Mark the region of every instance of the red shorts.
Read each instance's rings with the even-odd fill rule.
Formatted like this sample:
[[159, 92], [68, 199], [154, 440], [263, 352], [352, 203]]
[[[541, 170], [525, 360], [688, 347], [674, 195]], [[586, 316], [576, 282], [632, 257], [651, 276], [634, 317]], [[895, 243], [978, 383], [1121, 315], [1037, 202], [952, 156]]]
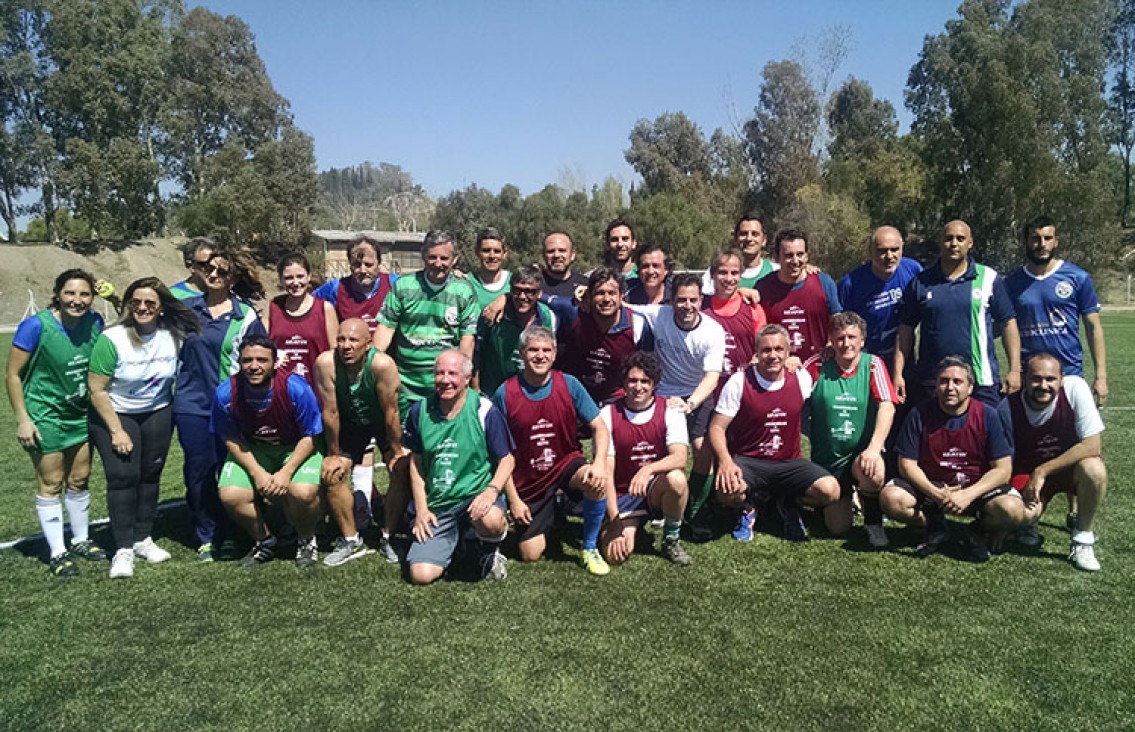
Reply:
[[[1067, 468], [1049, 475], [1046, 480], [1041, 492], [1041, 503], [1046, 504], [1056, 495], [1062, 493], [1072, 496], [1076, 495], [1076, 489], [1073, 477], [1073, 468]], [[1032, 474], [1014, 474], [1011, 479], [1010, 484], [1020, 492], [1023, 491]]]

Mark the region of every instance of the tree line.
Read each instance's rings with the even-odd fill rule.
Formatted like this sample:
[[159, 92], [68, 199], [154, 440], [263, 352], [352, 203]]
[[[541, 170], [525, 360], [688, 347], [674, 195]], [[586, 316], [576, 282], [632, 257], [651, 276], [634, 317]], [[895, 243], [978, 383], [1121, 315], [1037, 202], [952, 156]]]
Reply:
[[70, 239], [127, 239], [165, 233], [173, 227], [189, 235], [210, 235], [240, 243], [298, 241], [308, 233], [318, 191], [312, 138], [295, 127], [287, 100], [274, 89], [247, 25], [235, 16], [224, 17], [199, 7], [187, 12], [180, 0], [0, 0], [0, 216], [14, 241], [18, 215], [33, 214], [32, 235], [51, 241]]
[[809, 232], [813, 260], [837, 272], [861, 260], [864, 239], [875, 225], [896, 225], [917, 245], [951, 217], [971, 223], [983, 259], [999, 267], [1015, 260], [1020, 226], [1041, 212], [1059, 220], [1065, 252], [1091, 267], [1116, 263], [1132, 213], [1131, 162], [1135, 147], [1135, 0], [964, 0], [942, 32], [927, 37], [909, 73], [904, 101], [913, 122], [902, 134], [894, 103], [876, 96], [868, 81], [852, 78], [832, 85], [850, 39], [839, 28], [811, 41], [820, 61], [789, 59], [767, 63], [753, 91], [751, 112], [708, 135], [680, 110], [641, 120], [630, 131], [625, 157], [638, 176], [628, 190], [614, 177], [588, 187], [571, 175], [525, 197], [513, 184], [494, 192], [474, 184], [434, 200], [398, 165], [368, 163], [316, 173], [311, 138], [295, 127], [286, 100], [274, 90], [246, 23], [199, 8], [186, 12], [180, 0], [0, 0], [0, 112], [0, 214], [11, 233], [19, 214], [35, 214], [31, 233], [41, 238], [129, 238], [175, 230], [270, 248], [302, 242], [311, 227], [412, 230], [447, 228], [468, 248], [484, 225], [502, 230], [519, 259], [538, 259], [544, 235], [558, 229], [574, 237], [584, 265], [598, 261], [605, 222], [621, 215], [634, 223], [639, 240], [665, 244], [678, 264], [700, 268], [714, 250], [728, 243], [731, 224], [742, 212], [757, 211], [769, 230], [793, 224]]

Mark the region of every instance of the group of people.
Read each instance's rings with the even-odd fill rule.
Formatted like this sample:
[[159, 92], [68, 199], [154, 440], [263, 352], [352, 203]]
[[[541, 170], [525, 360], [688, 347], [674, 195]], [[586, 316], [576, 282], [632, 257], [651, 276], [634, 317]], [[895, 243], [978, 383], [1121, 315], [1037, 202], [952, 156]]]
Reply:
[[[883, 518], [926, 528], [917, 555], [932, 555], [950, 539], [950, 515], [975, 517], [959, 538], [966, 557], [985, 562], [1009, 535], [1026, 546], [1040, 543], [1037, 522], [1052, 496], [1069, 493], [1070, 561], [1081, 570], [1096, 571], [1094, 520], [1106, 490], [1098, 406], [1107, 398], [1106, 361], [1098, 302], [1088, 273], [1057, 258], [1055, 223], [1037, 219], [1024, 227], [1025, 266], [1007, 279], [969, 257], [974, 238], [965, 222], [951, 221], [941, 231], [939, 260], [926, 270], [903, 254], [903, 236], [890, 226], [872, 232], [867, 261], [837, 282], [808, 262], [808, 236], [795, 228], [777, 232], [768, 259], [762, 220], [746, 215], [735, 225], [733, 246], [714, 255], [706, 274], [677, 273], [662, 246], [637, 243], [631, 224], [617, 219], [606, 228], [604, 263], [585, 275], [574, 272], [574, 243], [561, 231], [545, 237], [543, 264], [504, 269], [509, 250], [499, 230], [485, 229], [475, 240], [479, 267], [458, 273], [454, 241], [445, 231], [429, 231], [422, 246], [423, 270], [400, 277], [382, 271], [380, 243], [360, 235], [347, 248], [350, 275], [313, 287], [311, 266], [301, 254], [285, 257], [277, 266], [283, 293], [257, 314], [263, 288], [247, 255], [201, 238], [183, 248], [189, 278], [168, 288], [153, 277], [135, 281], [122, 293], [120, 322], [107, 328], [90, 306], [99, 283], [79, 269], [58, 276], [51, 307], [19, 324], [6, 375], [21, 444], [32, 457], [38, 480], [36, 506], [56, 576], [77, 574], [75, 559], [107, 560], [88, 532], [89, 438], [103, 459], [114, 543], [111, 577], [132, 577], [136, 559], [155, 564], [171, 558], [152, 538], [161, 472], [175, 426], [185, 455], [184, 483], [200, 561], [214, 561], [234, 524], [254, 541], [240, 566], [261, 566], [294, 539], [297, 567], [319, 562], [316, 532], [327, 515], [340, 534], [322, 562], [333, 567], [374, 552], [405, 565], [409, 581], [425, 585], [441, 578], [462, 546], [470, 549], [485, 579], [508, 576], [501, 542], [514, 530], [519, 560], [539, 560], [575, 514], [582, 520], [581, 561], [591, 574], [605, 575], [637, 551], [648, 519], [660, 524], [660, 555], [679, 566], [693, 562], [681, 539], [709, 540], [723, 524], [737, 541], [750, 541], [759, 524], [791, 541], [808, 540], [810, 521], [839, 536], [851, 531], [857, 509], [872, 547], [889, 545]], [[1084, 382], [1080, 321], [1085, 325], [1096, 379]], [[374, 490], [374, 469], [389, 473], [385, 496]], [[999, 337], [1008, 361], [1002, 379], [993, 347]], [[71, 548], [64, 543], [63, 505], [71, 522]], [[391, 537], [402, 532], [410, 544], [400, 553]]]

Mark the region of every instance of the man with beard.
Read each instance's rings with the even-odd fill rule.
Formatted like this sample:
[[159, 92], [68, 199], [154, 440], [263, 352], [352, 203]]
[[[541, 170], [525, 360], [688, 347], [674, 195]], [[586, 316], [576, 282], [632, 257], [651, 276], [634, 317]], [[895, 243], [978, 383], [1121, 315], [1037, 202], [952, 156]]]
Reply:
[[901, 477], [885, 485], [879, 499], [885, 515], [901, 523], [927, 527], [927, 540], [915, 549], [918, 557], [929, 557], [949, 539], [947, 515], [975, 517], [966, 534], [965, 553], [972, 562], [988, 562], [992, 549], [998, 548], [1006, 533], [1024, 522], [1024, 507], [1019, 492], [1010, 485], [1013, 449], [1008, 430], [996, 408], [973, 397], [975, 376], [967, 359], [948, 355], [937, 364], [934, 396], [915, 407], [905, 420], [896, 443]]
[[321, 459], [313, 441], [323, 427], [318, 403], [310, 386], [301, 376], [276, 369], [277, 348], [267, 336], [255, 335], [243, 339], [238, 351], [239, 373], [218, 385], [211, 408], [210, 429], [224, 440], [228, 453], [218, 481], [220, 498], [231, 518], [255, 540], [254, 546], [237, 564], [250, 569], [273, 560], [278, 542], [269, 530], [263, 514], [263, 501], [281, 500], [285, 514], [299, 537], [295, 563], [302, 569], [313, 567], [318, 562], [314, 530], [322, 510], [319, 490]]
[[572, 272], [571, 266], [575, 259], [575, 254], [572, 240], [565, 232], [553, 232], [546, 237], [544, 243], [544, 267], [542, 272], [543, 282], [543, 297], [573, 297], [578, 287], [586, 287], [587, 279], [585, 275]]
[[1009, 397], [1015, 446], [1012, 485], [1020, 491], [1026, 503], [1026, 525], [1037, 539], [1027, 544], [1039, 545], [1035, 526], [1052, 496], [1060, 492], [1074, 494], [1078, 497], [1079, 510], [1074, 523], [1069, 559], [1077, 569], [1096, 572], [1101, 568], [1094, 552], [1096, 537], [1093, 528], [1095, 516], [1107, 490], [1107, 473], [1100, 454], [1103, 423], [1086, 382], [1079, 376], [1062, 374], [1060, 360], [1048, 353], [1039, 353], [1032, 356], [1027, 362], [1021, 391]]
[[604, 233], [605, 251], [604, 249], [603, 265], [618, 272], [625, 281], [638, 277], [634, 255], [637, 247], [637, 242], [632, 228], [629, 223], [621, 219], [615, 219], [608, 224]]
[[1006, 287], [1014, 305], [1021, 342], [1021, 352], [1023, 361], [1038, 353], [1047, 353], [1057, 358], [1065, 375], [1083, 377], [1083, 351], [1078, 323], [1083, 320], [1094, 367], [1094, 378], [1091, 387], [1099, 406], [1105, 402], [1108, 394], [1105, 344], [1100, 315], [1100, 306], [1090, 274], [1079, 267], [1054, 256], [1059, 243], [1055, 223], [1046, 216], [1029, 222], [1024, 228], [1024, 251], [1027, 261], [1023, 267], [1006, 279]]

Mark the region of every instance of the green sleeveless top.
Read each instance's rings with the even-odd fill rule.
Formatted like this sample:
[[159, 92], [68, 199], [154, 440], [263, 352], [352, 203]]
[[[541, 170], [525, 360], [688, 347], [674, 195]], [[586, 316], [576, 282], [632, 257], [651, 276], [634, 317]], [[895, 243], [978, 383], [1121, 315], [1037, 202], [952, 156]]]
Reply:
[[419, 408], [419, 433], [422, 447], [421, 462], [424, 473], [429, 510], [434, 512], [447, 509], [481, 492], [492, 478], [490, 458], [479, 410], [481, 396], [477, 391], [468, 388], [464, 407], [454, 418], [447, 420], [439, 413], [437, 397], [432, 395], [422, 402]]
[[811, 396], [812, 414], [810, 435], [813, 461], [837, 476], [865, 446], [872, 435], [877, 408], [871, 397], [870, 382], [871, 354], [863, 352], [860, 356], [856, 374], [845, 378], [834, 359], [823, 362]]
[[383, 425], [383, 413], [377, 390], [377, 383], [371, 368], [372, 361], [378, 350], [372, 345], [364, 358], [358, 382], [352, 383], [345, 366], [336, 353], [335, 357], [336, 379], [335, 383], [337, 403], [342, 423], [362, 426]]
[[23, 371], [20, 375], [28, 414], [41, 433], [43, 453], [57, 452], [87, 440], [87, 422], [89, 403], [87, 379], [90, 356], [102, 328], [100, 319], [91, 312], [82, 317], [71, 331], [65, 331], [50, 310], [42, 310], [35, 317], [41, 322], [41, 331], [38, 343]]

